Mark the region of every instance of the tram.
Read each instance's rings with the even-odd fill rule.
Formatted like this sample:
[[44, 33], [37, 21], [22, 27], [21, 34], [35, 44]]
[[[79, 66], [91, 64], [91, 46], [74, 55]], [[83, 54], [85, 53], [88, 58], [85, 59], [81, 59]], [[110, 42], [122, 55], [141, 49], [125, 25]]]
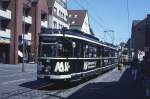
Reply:
[[78, 30], [64, 29], [46, 29], [39, 33], [39, 39], [38, 56], [37, 75], [37, 79], [47, 79], [57, 81], [77, 81], [90, 76], [100, 74], [100, 73], [113, 68], [115, 67], [118, 61], [117, 55], [117, 51], [115, 47], [110, 45], [104, 44], [105, 43], [99, 41], [99, 39], [91, 35], [87, 34], [84, 33]]

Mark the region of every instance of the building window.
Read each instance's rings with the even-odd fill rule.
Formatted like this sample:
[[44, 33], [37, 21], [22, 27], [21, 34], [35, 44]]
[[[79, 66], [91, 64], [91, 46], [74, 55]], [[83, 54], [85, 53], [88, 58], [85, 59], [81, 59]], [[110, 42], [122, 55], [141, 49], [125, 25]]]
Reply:
[[61, 28], [63, 28], [63, 25], [61, 25]]
[[47, 18], [47, 14], [46, 13], [42, 13], [41, 16], [41, 21], [45, 21]]
[[64, 20], [64, 14], [63, 12], [62, 17]]
[[70, 18], [73, 16], [70, 14], [69, 17]]
[[9, 1], [2, 1], [0, 5], [3, 10], [7, 10], [9, 5]]
[[60, 16], [61, 18], [62, 16], [62, 11]]
[[54, 7], [54, 12], [53, 10], [54, 14], [58, 15], [57, 14], [57, 9], [58, 8]]
[[61, 24], [59, 24], [59, 29], [61, 29]]
[[61, 11], [59, 11], [59, 15], [61, 18]]
[[54, 28], [57, 28], [57, 22], [55, 20], [53, 23]]
[[74, 18], [77, 18], [78, 16], [79, 15], [74, 15]]
[[75, 24], [75, 21], [72, 21], [72, 24]]
[[68, 19], [68, 16], [66, 14], [65, 19]]

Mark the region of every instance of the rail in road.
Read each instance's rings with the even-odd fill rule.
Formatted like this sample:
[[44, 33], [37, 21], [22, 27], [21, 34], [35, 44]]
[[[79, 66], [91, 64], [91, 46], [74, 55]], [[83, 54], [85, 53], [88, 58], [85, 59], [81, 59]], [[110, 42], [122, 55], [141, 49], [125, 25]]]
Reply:
[[[65, 84], [45, 82], [46, 83], [42, 82], [38, 83], [40, 81], [32, 81], [34, 82], [29, 82], [21, 85], [19, 85], [23, 87], [21, 88], [16, 90], [10, 91], [12, 92], [2, 93], [0, 94], [1, 96], [0, 98], [3, 99], [12, 99], [12, 98], [16, 99], [20, 98], [22, 99], [26, 97], [27, 99], [27, 97], [31, 99], [35, 99], [33, 98], [38, 99], [39, 97], [39, 99], [43, 98], [41, 99], [48, 99], [52, 98], [52, 99], [56, 98], [61, 99], [65, 98], [65, 94], [68, 95], [65, 93], [70, 92], [72, 92], [69, 90], [75, 89], [71, 87], [75, 87], [77, 83], [75, 84], [67, 84], [67, 85]], [[81, 83], [80, 87], [84, 85], [86, 82], [82, 84]], [[34, 84], [34, 86], [31, 85]], [[76, 89], [78, 89], [77, 87]]]
[[[10, 91], [3, 93], [0, 94], [1, 96], [0, 98], [3, 99], [17, 99], [21, 98], [22, 99], [26, 98], [29, 99], [27, 98], [34, 99], [51, 99], [49, 98], [54, 99], [54, 98], [58, 99], [62, 99], [65, 98], [69, 96], [81, 88], [89, 83], [93, 80], [98, 78], [100, 77], [99, 76], [91, 80], [85, 81], [81, 81], [80, 83], [66, 84], [68, 83], [64, 84], [58, 83], [53, 83], [46, 81], [48, 82], [42, 81], [33, 81], [25, 83], [24, 83], [18, 86], [22, 86], [20, 88], [9, 92]], [[108, 74], [104, 74], [100, 76], [102, 79], [104, 75], [106, 75]], [[112, 72], [111, 70], [110, 72]]]
[[[98, 76], [86, 81], [81, 81], [78, 85], [78, 83], [71, 84], [53, 83], [46, 81], [48, 82], [43, 81], [39, 81], [35, 80], [35, 81], [26, 82], [22, 84], [18, 85], [21, 86], [17, 89], [12, 91], [8, 91], [0, 94], [0, 99], [65, 99], [79, 90], [85, 86], [91, 83], [102, 82], [107, 81], [111, 82], [112, 81], [118, 81], [122, 75], [124, 71], [121, 73], [116, 69], [114, 69], [102, 75]], [[113, 78], [112, 76], [113, 74]]]

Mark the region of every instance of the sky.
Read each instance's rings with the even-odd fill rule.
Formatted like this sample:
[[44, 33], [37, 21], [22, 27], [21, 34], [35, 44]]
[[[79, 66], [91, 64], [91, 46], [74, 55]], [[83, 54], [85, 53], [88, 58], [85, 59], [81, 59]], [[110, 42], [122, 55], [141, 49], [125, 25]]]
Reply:
[[[97, 37], [102, 41], [113, 42], [113, 37], [114, 39], [114, 44], [118, 44], [121, 42], [125, 42], [130, 38], [131, 34], [132, 21], [135, 20], [141, 20], [145, 18], [148, 13], [150, 14], [150, 0], [128, 0], [129, 16], [129, 22], [128, 19], [127, 0], [68, 0], [68, 9], [84, 9], [88, 10], [90, 25], [94, 32], [96, 37]], [[112, 30], [115, 32], [110, 32], [104, 33], [104, 31], [109, 31]]]

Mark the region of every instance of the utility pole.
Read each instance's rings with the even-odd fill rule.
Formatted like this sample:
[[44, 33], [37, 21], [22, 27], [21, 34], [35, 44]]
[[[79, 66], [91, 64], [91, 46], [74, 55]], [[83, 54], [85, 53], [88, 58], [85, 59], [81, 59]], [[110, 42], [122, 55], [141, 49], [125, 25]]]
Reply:
[[114, 30], [106, 30], [104, 31], [105, 35], [105, 38], [107, 33], [110, 38], [112, 44], [114, 44], [115, 38]]
[[[25, 72], [25, 63], [24, 65], [26, 57], [25, 56], [26, 52], [25, 54], [25, 27], [26, 29], [25, 24], [25, 10], [23, 6], [23, 31], [22, 38], [23, 48], [23, 52], [22, 65], [22, 72]], [[32, 3], [36, 3], [38, 1], [36, 0], [27, 0], [29, 1], [25, 4], [28, 5], [30, 2], [31, 4], [32, 6]]]

